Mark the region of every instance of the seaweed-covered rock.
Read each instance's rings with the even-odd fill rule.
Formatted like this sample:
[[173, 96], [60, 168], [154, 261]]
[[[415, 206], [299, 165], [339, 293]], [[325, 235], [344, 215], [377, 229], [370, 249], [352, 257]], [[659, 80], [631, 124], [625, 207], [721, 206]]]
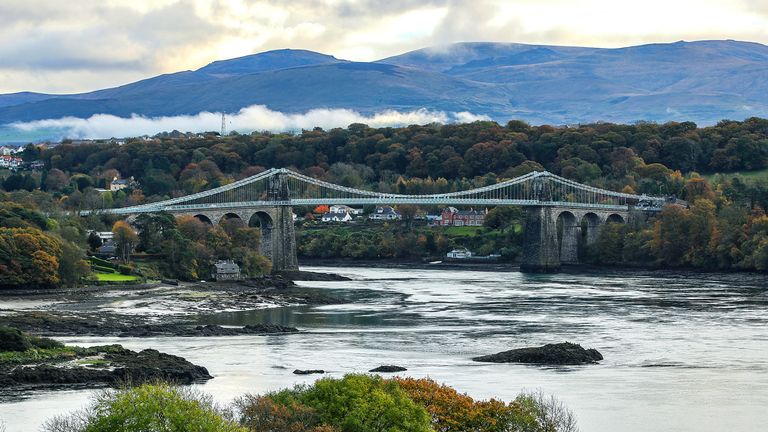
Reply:
[[595, 349], [584, 349], [581, 345], [568, 342], [554, 344], [549, 344], [538, 347], [534, 347], [515, 349], [490, 355], [482, 356], [471, 359], [478, 362], [507, 363], [518, 363], [552, 365], [576, 365], [596, 363], [598, 361], [603, 360], [603, 356]]
[[137, 352], [126, 349], [119, 345], [109, 345], [88, 348], [68, 347], [73, 351], [61, 356], [40, 360], [20, 361], [21, 364], [13, 363], [0, 363], [0, 388], [33, 384], [38, 385], [86, 384], [96, 386], [126, 383], [134, 384], [160, 380], [183, 384], [205, 381], [212, 378], [205, 367], [195, 365], [181, 357], [162, 353], [152, 348]]
[[318, 369], [314, 369], [306, 370], [297, 369], [293, 371], [293, 373], [299, 375], [319, 374], [323, 374], [326, 372], [323, 370]]
[[376, 368], [369, 370], [369, 372], [376, 373], [391, 373], [407, 371], [407, 369], [406, 368], [394, 365], [383, 365]]

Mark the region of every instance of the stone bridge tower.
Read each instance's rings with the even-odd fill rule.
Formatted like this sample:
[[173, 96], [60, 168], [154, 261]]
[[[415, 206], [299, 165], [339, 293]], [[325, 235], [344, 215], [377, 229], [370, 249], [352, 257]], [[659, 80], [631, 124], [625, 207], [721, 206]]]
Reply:
[[[268, 248], [263, 248], [265, 255], [269, 257], [273, 264], [273, 271], [292, 270], [298, 269], [298, 265], [295, 232], [294, 225], [292, 207], [281, 205], [276, 205], [274, 213], [270, 238], [270, 244]], [[268, 201], [285, 202], [290, 199], [290, 191], [288, 186], [287, 175], [281, 172], [269, 179], [268, 192]]]

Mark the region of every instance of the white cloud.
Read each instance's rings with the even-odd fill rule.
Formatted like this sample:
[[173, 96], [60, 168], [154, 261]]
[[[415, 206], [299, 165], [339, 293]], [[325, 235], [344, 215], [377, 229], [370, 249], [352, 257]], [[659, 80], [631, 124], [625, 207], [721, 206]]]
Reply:
[[[209, 62], [280, 48], [300, 48], [318, 51], [351, 60], [369, 61], [428, 46], [467, 41], [484, 41], [610, 47], [681, 40], [714, 39], [735, 39], [768, 43], [768, 0], [349, 0], [102, 0], [1, 0], [0, 11], [0, 93], [17, 91], [70, 92], [93, 90], [95, 86], [125, 84], [125, 76], [147, 77], [161, 73], [198, 68]], [[101, 76], [95, 83], [92, 77], [97, 71]]]
[[[465, 123], [480, 120], [488, 120], [488, 117], [467, 112], [449, 113], [424, 109], [403, 112], [391, 110], [382, 111], [369, 116], [347, 109], [314, 109], [302, 114], [289, 114], [270, 110], [261, 104], [244, 108], [237, 113], [226, 116], [227, 129], [245, 133], [253, 131], [270, 131], [274, 132], [295, 131], [317, 127], [328, 129], [338, 127], [345, 127], [353, 123], [363, 123], [373, 127], [402, 126], [414, 124], [443, 123]], [[176, 130], [188, 132], [218, 131], [221, 124], [221, 113], [203, 112], [195, 115], [160, 117], [151, 118], [137, 115], [127, 118], [104, 114], [98, 114], [86, 119], [71, 117], [14, 123], [8, 127], [24, 132], [47, 131], [54, 130], [59, 132], [59, 138], [84, 138], [93, 139], [153, 135], [161, 132]]]

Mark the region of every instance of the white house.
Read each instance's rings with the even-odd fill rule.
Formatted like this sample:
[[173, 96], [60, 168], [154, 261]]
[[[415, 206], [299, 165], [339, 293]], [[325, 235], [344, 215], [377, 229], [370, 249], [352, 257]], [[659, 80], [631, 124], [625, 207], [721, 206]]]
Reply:
[[348, 222], [353, 219], [350, 213], [344, 212], [329, 212], [322, 215], [322, 222]]
[[358, 209], [350, 207], [346, 205], [333, 205], [329, 207], [329, 213], [348, 213], [351, 215], [359, 215], [363, 214], [363, 209]]
[[217, 281], [226, 280], [241, 280], [241, 272], [240, 268], [234, 261], [230, 260], [218, 260], [215, 264], [211, 275], [213, 279]]
[[390, 206], [380, 206], [375, 209], [375, 211], [368, 216], [372, 220], [398, 220], [402, 219], [402, 215]]
[[457, 248], [447, 253], [446, 256], [447, 258], [460, 259], [464, 259], [471, 258], [472, 254], [468, 249], [464, 248]]

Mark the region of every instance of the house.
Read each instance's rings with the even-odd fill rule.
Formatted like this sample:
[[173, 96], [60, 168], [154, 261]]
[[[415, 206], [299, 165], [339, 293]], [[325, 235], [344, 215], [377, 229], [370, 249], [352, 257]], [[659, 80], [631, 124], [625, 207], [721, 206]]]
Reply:
[[19, 157], [7, 155], [0, 155], [0, 168], [15, 170], [20, 168], [23, 164], [23, 160]]
[[352, 221], [352, 217], [350, 213], [344, 212], [329, 212], [322, 215], [322, 222], [347, 222]]
[[96, 250], [98, 255], [104, 257], [113, 257], [117, 256], [117, 245], [112, 238], [108, 240], [105, 240], [103, 244]]
[[10, 146], [0, 146], [0, 155], [11, 155], [17, 153], [19, 148], [18, 147]]
[[109, 190], [113, 192], [121, 190], [126, 188], [130, 186], [134, 183], [134, 178], [132, 177], [129, 179], [120, 179], [119, 175], [114, 177], [114, 178], [110, 184]]
[[329, 213], [348, 213], [351, 215], [363, 215], [363, 209], [358, 209], [350, 207], [346, 205], [333, 205], [329, 207]]
[[389, 206], [380, 206], [376, 207], [375, 211], [369, 215], [369, 219], [374, 220], [398, 220], [402, 219], [402, 215], [396, 211], [393, 207]]
[[454, 249], [446, 254], [447, 259], [448, 258], [457, 259], [465, 259], [472, 258], [472, 252], [465, 248], [456, 248], [458, 249]]
[[459, 210], [454, 207], [449, 207], [444, 209], [440, 218], [439, 225], [446, 226], [482, 226], [484, 222], [485, 212], [479, 212], [473, 209], [467, 210]]
[[211, 276], [214, 280], [218, 281], [229, 280], [241, 280], [241, 273], [240, 268], [234, 261], [230, 260], [219, 260], [214, 264], [213, 269]]
[[103, 232], [92, 230], [87, 232], [89, 237], [91, 233], [95, 233], [102, 241], [103, 242], [114, 239], [114, 233], [110, 231], [105, 231]]

